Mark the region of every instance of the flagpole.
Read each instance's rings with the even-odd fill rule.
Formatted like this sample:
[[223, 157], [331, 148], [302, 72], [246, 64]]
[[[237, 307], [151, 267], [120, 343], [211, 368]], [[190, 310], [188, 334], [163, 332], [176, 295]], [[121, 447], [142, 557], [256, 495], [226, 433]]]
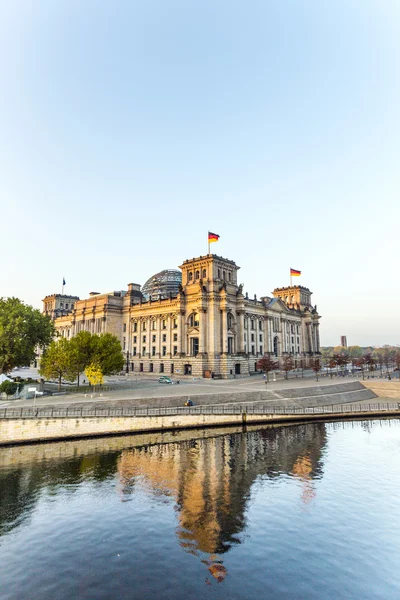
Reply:
[[209, 235], [209, 231], [208, 233], [208, 256], [210, 253], [210, 244]]
[[292, 279], [291, 268], [290, 271], [290, 287], [292, 287]]
[[64, 282], [65, 280], [63, 276], [62, 294], [63, 296], [64, 294], [64, 284], [65, 286]]

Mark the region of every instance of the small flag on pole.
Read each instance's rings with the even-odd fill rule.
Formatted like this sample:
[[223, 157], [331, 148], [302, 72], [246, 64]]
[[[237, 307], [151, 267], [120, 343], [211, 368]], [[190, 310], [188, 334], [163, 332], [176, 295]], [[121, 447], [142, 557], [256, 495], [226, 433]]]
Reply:
[[63, 278], [63, 287], [66, 283], [65, 278]]
[[208, 242], [210, 243], [214, 242], [218, 242], [220, 236], [217, 234], [210, 232], [208, 232]]
[[292, 277], [295, 276], [299, 276], [301, 275], [301, 271], [291, 268], [290, 269], [290, 284], [292, 287]]
[[208, 234], [208, 254], [210, 254], [210, 243], [218, 242], [220, 236], [217, 234], [213, 233], [209, 231]]

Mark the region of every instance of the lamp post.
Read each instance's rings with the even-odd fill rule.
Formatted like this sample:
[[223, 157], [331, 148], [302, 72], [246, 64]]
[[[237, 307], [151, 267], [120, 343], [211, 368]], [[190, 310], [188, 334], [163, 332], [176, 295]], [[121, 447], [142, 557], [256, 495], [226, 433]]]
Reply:
[[126, 355], [126, 372], [128, 375], [129, 371], [129, 350], [127, 350]]

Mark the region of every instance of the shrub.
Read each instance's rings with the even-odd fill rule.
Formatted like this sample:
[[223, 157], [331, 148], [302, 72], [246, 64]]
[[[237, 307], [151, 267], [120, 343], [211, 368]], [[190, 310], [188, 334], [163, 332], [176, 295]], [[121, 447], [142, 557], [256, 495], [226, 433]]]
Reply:
[[18, 387], [17, 383], [8, 380], [4, 380], [0, 386], [0, 392], [4, 392], [7, 396], [11, 396], [15, 394], [17, 391]]

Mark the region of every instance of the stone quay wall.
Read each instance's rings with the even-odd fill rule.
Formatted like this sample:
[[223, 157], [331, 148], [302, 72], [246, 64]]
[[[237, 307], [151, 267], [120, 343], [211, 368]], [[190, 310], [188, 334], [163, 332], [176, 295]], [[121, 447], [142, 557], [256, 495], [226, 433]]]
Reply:
[[96, 437], [125, 434], [172, 431], [187, 429], [193, 429], [219, 427], [246, 427], [253, 424], [270, 423], [284, 423], [317, 420], [337, 420], [396, 416], [400, 416], [400, 407], [383, 410], [377, 404], [375, 410], [337, 412], [333, 413], [297, 414], [250, 414], [246, 413], [232, 414], [188, 414], [165, 416], [77, 417], [29, 418], [10, 418], [0, 419], [0, 446], [25, 443], [43, 442], [63, 439], [64, 440], [89, 437]]

